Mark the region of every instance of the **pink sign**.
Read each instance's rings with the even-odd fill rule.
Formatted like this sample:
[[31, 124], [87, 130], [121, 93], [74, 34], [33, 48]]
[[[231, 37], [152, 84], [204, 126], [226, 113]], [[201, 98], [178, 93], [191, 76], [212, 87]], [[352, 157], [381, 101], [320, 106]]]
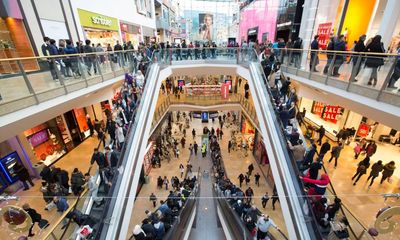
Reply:
[[319, 48], [324, 49], [326, 49], [327, 46], [329, 41], [331, 32], [332, 24], [331, 22], [327, 22], [329, 23], [325, 23], [319, 24], [317, 32], [318, 36], [319, 36], [318, 41]]
[[229, 84], [222, 84], [221, 87], [221, 95], [223, 99], [225, 99], [229, 98]]
[[277, 17], [279, 6], [279, 0], [255, 0], [247, 6], [243, 8], [240, 12], [239, 35], [238, 43], [239, 43], [243, 40], [247, 40], [248, 30], [255, 27], [259, 27], [258, 28], [257, 38], [259, 43], [262, 43], [262, 35], [267, 33], [268, 37], [267, 40], [274, 41], [275, 39], [276, 25]]
[[29, 139], [29, 141], [33, 148], [47, 141], [49, 137], [48, 138], [48, 133], [46, 129], [41, 131], [40, 131], [32, 135]]

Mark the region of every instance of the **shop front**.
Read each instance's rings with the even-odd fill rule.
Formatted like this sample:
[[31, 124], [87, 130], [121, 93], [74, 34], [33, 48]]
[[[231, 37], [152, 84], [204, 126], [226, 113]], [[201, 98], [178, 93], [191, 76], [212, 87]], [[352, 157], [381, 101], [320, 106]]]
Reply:
[[143, 26], [142, 27], [143, 42], [146, 44], [149, 44], [153, 42], [155, 42], [156, 38], [156, 31], [155, 29]]
[[103, 48], [106, 48], [109, 43], [112, 47], [117, 43], [115, 42], [120, 40], [119, 27], [119, 23], [118, 19], [100, 14], [80, 9], [78, 9], [78, 13], [81, 25], [83, 29], [85, 39], [89, 39], [92, 43], [96, 45], [100, 43]]
[[27, 130], [23, 133], [29, 144], [34, 155], [36, 159], [31, 160], [33, 163], [42, 162], [46, 165], [50, 165], [54, 163], [70, 150], [73, 146], [64, 122], [63, 116], [57, 116], [57, 117]]
[[[0, 59], [14, 58], [25, 57], [33, 57], [35, 54], [26, 28], [23, 17], [19, 8], [18, 5], [9, 6], [5, 6], [6, 2], [0, 1]], [[21, 72], [18, 65], [16, 62], [10, 62], [4, 61], [0, 63], [0, 74], [13, 73]], [[25, 60], [21, 62], [26, 72], [27, 71], [32, 71], [39, 70], [39, 66], [36, 60]]]
[[272, 186], [274, 185], [274, 181], [271, 168], [270, 165], [269, 160], [262, 136], [260, 132], [256, 129], [256, 132], [254, 138], [254, 142], [253, 155], [255, 159], [260, 165], [261, 169], [265, 175], [267, 179], [267, 182]]
[[135, 48], [136, 49], [142, 40], [140, 26], [134, 25], [126, 22], [120, 21], [120, 24], [121, 34], [123, 42], [127, 42], [126, 43], [130, 41]]

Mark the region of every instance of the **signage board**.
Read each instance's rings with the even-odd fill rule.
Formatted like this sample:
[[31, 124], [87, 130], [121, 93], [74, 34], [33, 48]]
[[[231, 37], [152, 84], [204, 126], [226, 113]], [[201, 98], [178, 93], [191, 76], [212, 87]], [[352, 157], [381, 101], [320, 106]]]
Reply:
[[109, 30], [118, 31], [119, 29], [118, 19], [100, 14], [80, 9], [78, 9], [78, 13], [80, 20], [81, 25], [84, 27], [88, 27], [102, 29]]

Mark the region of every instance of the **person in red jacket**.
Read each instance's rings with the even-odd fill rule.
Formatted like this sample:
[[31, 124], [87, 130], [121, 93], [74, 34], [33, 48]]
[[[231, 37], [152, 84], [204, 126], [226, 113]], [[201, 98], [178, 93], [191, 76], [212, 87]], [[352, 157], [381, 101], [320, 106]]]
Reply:
[[314, 184], [308, 191], [308, 195], [315, 198], [315, 200], [319, 200], [325, 193], [327, 187], [330, 182], [329, 176], [326, 174], [322, 174], [320, 178], [318, 179], [312, 179], [308, 177], [299, 177], [305, 182], [306, 182]]

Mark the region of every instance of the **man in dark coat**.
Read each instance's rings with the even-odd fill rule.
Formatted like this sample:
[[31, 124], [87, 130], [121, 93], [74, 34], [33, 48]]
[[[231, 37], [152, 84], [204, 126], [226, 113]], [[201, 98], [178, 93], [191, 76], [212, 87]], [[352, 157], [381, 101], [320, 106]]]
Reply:
[[107, 162], [105, 158], [105, 155], [96, 148], [94, 148], [94, 152], [91, 159], [91, 163], [92, 165], [95, 161], [97, 163], [100, 169], [107, 167]]
[[32, 224], [29, 230], [28, 237], [33, 237], [35, 234], [32, 233], [32, 230], [35, 224], [35, 223], [39, 223], [42, 219], [41, 215], [39, 213], [38, 214], [36, 210], [32, 209], [28, 203], [25, 203], [22, 207], [28, 214], [31, 218], [32, 220]]
[[[332, 75], [336, 77], [340, 76], [339, 72], [338, 72], [341, 65], [343, 64], [345, 57], [344, 53], [338, 53], [340, 54], [336, 54], [336, 59], [335, 57], [334, 64], [333, 73]], [[334, 46], [334, 50], [337, 51], [346, 51], [346, 43], [344, 40], [344, 35], [340, 35], [338, 39], [339, 40], [335, 42]]]
[[17, 162], [14, 166], [13, 168], [19, 179], [23, 184], [24, 188], [24, 191], [28, 190], [29, 188], [28, 184], [26, 182], [27, 180], [32, 187], [34, 186], [34, 184], [31, 179], [31, 178], [27, 169], [19, 163]]

